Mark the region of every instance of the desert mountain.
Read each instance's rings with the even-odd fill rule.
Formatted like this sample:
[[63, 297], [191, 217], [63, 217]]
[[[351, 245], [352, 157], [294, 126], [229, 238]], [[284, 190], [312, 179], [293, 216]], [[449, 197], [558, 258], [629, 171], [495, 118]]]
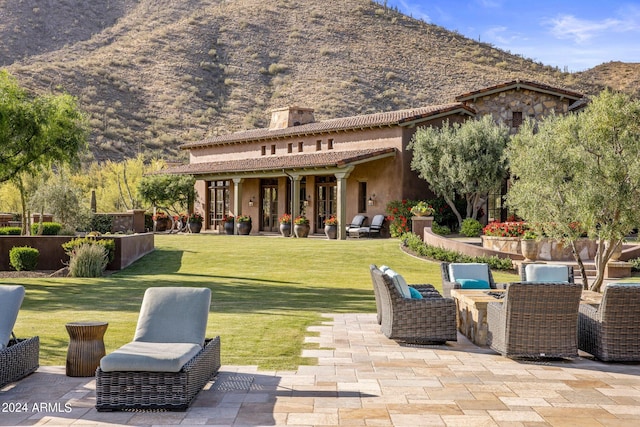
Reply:
[[178, 148], [179, 143], [195, 141], [207, 136], [267, 125], [270, 109], [291, 105], [313, 107], [319, 120], [338, 117], [449, 102], [459, 94], [517, 78], [533, 80], [593, 95], [607, 85], [639, 96], [640, 64], [607, 63], [583, 73], [570, 74], [433, 25], [427, 24], [368, 0], [107, 0], [97, 2], [81, 0], [0, 0], [0, 64], [32, 91], [67, 91], [76, 96], [91, 119], [91, 153], [96, 160], [119, 159], [141, 154], [172, 159], [185, 158]]

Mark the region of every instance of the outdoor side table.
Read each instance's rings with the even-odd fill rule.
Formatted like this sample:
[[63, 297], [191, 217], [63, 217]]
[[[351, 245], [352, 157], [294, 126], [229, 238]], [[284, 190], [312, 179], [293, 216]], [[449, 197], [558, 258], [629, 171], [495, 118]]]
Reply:
[[105, 348], [103, 338], [105, 332], [108, 326], [107, 322], [72, 322], [65, 325], [70, 338], [66, 363], [66, 375], [73, 377], [85, 377], [94, 376], [101, 358], [105, 356]]

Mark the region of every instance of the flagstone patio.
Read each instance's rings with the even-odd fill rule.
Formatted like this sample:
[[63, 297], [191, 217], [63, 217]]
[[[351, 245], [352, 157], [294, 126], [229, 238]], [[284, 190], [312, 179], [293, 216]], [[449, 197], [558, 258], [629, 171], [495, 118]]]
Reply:
[[504, 358], [488, 349], [477, 347], [460, 334], [457, 343], [437, 346], [403, 345], [387, 339], [380, 333], [374, 314], [330, 314], [323, 325], [310, 328], [310, 332], [318, 332], [319, 336], [306, 338], [308, 342], [319, 344], [320, 350], [304, 350], [305, 356], [318, 358], [317, 366], [300, 366], [296, 371], [262, 371], [253, 366], [222, 366], [220, 373], [198, 396], [191, 408], [185, 412], [124, 412], [100, 413], [95, 410], [95, 382], [93, 378], [66, 378], [64, 366], [42, 366], [35, 374], [0, 390], [0, 425], [152, 426], [157, 425], [261, 426], [329, 426], [333, 425], [378, 426], [640, 426], [640, 364], [606, 364], [592, 360], [585, 354], [573, 361], [526, 362]]

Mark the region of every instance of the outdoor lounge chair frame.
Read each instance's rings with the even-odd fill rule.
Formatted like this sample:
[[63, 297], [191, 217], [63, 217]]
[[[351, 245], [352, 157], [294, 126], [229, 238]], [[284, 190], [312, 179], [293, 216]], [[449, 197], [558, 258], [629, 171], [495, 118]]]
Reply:
[[378, 268], [371, 268], [373, 286], [378, 288], [378, 295], [380, 299], [381, 317], [381, 331], [387, 338], [412, 343], [436, 343], [440, 344], [449, 341], [457, 341], [456, 312], [456, 302], [450, 298], [443, 298], [439, 295], [420, 299], [414, 299], [404, 298], [396, 288]]
[[8, 384], [23, 378], [37, 370], [39, 366], [39, 336], [26, 339], [16, 339], [15, 336], [10, 341], [5, 349], [0, 350], [0, 388]]
[[610, 284], [606, 286], [601, 303], [598, 308], [588, 304], [581, 304], [579, 309], [578, 326], [578, 345], [579, 349], [589, 353], [598, 359], [607, 362], [636, 362], [640, 360], [640, 283], [622, 283], [620, 284]]
[[220, 352], [220, 337], [206, 339], [204, 348], [177, 372], [143, 372], [125, 371], [105, 372], [98, 368], [96, 372], [96, 410], [101, 411], [138, 410], [160, 410], [185, 411], [205, 385], [218, 371], [221, 365]]
[[506, 357], [519, 358], [576, 358], [578, 354], [577, 339], [578, 307], [580, 303], [582, 288], [580, 284], [561, 282], [556, 283], [540, 282], [517, 282], [508, 284], [503, 302], [491, 302], [487, 304], [487, 343], [490, 348]]

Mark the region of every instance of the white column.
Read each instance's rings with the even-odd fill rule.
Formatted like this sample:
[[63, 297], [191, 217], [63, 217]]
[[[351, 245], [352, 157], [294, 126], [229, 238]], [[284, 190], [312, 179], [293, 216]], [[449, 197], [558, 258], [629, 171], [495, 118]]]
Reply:
[[337, 180], [337, 214], [338, 224], [337, 239], [343, 240], [347, 238], [346, 232], [347, 218], [346, 214], [347, 198], [347, 179], [353, 168], [352, 166], [343, 172], [339, 172], [334, 174]]

